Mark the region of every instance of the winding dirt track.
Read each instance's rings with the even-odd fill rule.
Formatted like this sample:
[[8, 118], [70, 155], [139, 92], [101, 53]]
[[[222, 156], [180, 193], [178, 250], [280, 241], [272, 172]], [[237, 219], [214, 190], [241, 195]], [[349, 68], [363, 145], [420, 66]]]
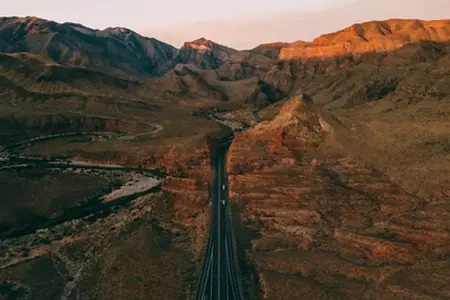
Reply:
[[163, 126], [156, 124], [150, 124], [155, 127], [155, 130], [150, 132], [144, 133], [142, 133], [134, 135], [135, 137], [139, 137], [142, 136], [155, 134], [163, 130], [164, 130]]

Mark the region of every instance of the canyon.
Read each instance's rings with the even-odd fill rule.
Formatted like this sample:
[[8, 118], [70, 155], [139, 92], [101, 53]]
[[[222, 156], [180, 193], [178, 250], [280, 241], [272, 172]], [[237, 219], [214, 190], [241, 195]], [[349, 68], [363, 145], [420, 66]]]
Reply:
[[[211, 161], [206, 136], [225, 130], [223, 123], [240, 129], [227, 155], [230, 197], [238, 267], [245, 299], [445, 299], [450, 297], [449, 239], [450, 155], [449, 124], [450, 21], [390, 20], [357, 24], [308, 42], [263, 44], [251, 50], [238, 51], [203, 38], [186, 43], [179, 49], [124, 28], [90, 29], [79, 24], [53, 22], [33, 17], [21, 18], [0, 18], [0, 161], [1, 192], [9, 199], [2, 200], [2, 220], [15, 227], [43, 222], [88, 205], [87, 214], [33, 232], [0, 239], [0, 299], [145, 299], [185, 299], [195, 296], [210, 220]], [[159, 187], [110, 207], [92, 211], [92, 198], [119, 194], [142, 181], [137, 169], [158, 172]], [[49, 162], [61, 164], [70, 161], [84, 163], [84, 168], [42, 168]], [[121, 166], [134, 171], [89, 169], [94, 165]], [[263, 122], [258, 123], [251, 113], [257, 108]], [[95, 131], [98, 135], [63, 135]], [[20, 226], [12, 221], [19, 210]], [[32, 139], [50, 135], [58, 135], [51, 139]]]
[[345, 131], [334, 122], [303, 102], [304, 97], [296, 96], [287, 101], [273, 120], [264, 122], [238, 135], [230, 150], [228, 164], [230, 179], [231, 200], [235, 203], [236, 232], [238, 248], [241, 249], [243, 276], [246, 280], [246, 299], [319, 299], [395, 299], [399, 297], [407, 299], [443, 299], [450, 296], [444, 282], [449, 280], [449, 266], [446, 258], [450, 252], [448, 229], [450, 225], [447, 220], [450, 209], [448, 197], [435, 190], [436, 194], [419, 197], [402, 188], [402, 182], [395, 182], [389, 175], [361, 162], [348, 147], [344, 153], [325, 140], [334, 139]]

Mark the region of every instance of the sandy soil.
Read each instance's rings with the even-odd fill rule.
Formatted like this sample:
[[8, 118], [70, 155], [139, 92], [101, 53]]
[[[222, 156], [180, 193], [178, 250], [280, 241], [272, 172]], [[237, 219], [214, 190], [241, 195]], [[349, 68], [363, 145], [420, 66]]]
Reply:
[[107, 195], [101, 198], [106, 202], [112, 201], [117, 199], [135, 194], [144, 192], [160, 184], [161, 181], [154, 177], [149, 177], [138, 173], [133, 173], [129, 181], [124, 184], [121, 188], [113, 191]]

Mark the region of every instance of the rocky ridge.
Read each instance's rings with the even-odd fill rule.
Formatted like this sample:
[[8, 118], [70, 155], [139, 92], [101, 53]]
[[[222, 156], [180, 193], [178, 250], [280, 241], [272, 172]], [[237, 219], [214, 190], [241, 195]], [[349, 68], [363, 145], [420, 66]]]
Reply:
[[448, 42], [450, 39], [450, 21], [446, 20], [425, 21], [419, 20], [391, 19], [384, 21], [375, 21], [358, 24], [353, 25], [337, 32], [322, 35], [311, 42], [306, 42], [300, 41], [288, 44], [282, 43], [263, 44], [253, 50], [258, 52], [265, 51], [280, 52], [276, 57], [282, 60], [301, 59], [305, 60], [310, 59], [326, 59], [349, 56], [357, 57], [368, 53], [379, 52], [389, 52], [399, 49], [407, 44], [425, 41]]
[[446, 221], [450, 212], [447, 198], [443, 196], [420, 198], [407, 193], [394, 183], [384, 174], [363, 164], [349, 155], [338, 154], [319, 159], [320, 146], [335, 135], [334, 122], [329, 123], [327, 117], [304, 102], [307, 97], [292, 97], [283, 105], [273, 119], [262, 123], [237, 136], [229, 151], [228, 160], [231, 200], [235, 206], [236, 230], [238, 249], [242, 249], [240, 262], [246, 287], [246, 299], [318, 299], [371, 299], [375, 298], [390, 299], [443, 299], [450, 295], [443, 283], [450, 279], [450, 266], [446, 258], [450, 252], [448, 243], [450, 223]]
[[[108, 28], [104, 30], [93, 30], [78, 24], [67, 23], [61, 24], [36, 18], [2, 18], [0, 22], [1, 51], [13, 54], [2, 54], [1, 63], [7, 71], [5, 78], [26, 89], [33, 88], [40, 91], [68, 91], [100, 93], [114, 86], [113, 92], [122, 95], [128, 94], [145, 98], [159, 93], [158, 97], [217, 100], [241, 104], [254, 103], [272, 103], [293, 94], [300, 88], [311, 95], [322, 105], [333, 101], [338, 106], [352, 106], [384, 98], [396, 90], [399, 84], [405, 77], [409, 77], [411, 67], [436, 81], [440, 81], [439, 75], [446, 75], [445, 67], [448, 63], [449, 21], [391, 20], [357, 24], [337, 32], [321, 36], [311, 42], [279, 43], [266, 44], [249, 51], [238, 51], [202, 38], [185, 44], [180, 50], [155, 40], [143, 37], [126, 28]], [[358, 74], [353, 92], [345, 92], [354, 74]], [[424, 69], [424, 63], [437, 70], [429, 74]], [[115, 76], [138, 79], [139, 82], [119, 79]], [[19, 66], [18, 70], [7, 70], [11, 65]], [[34, 68], [26, 68], [31, 64]], [[16, 52], [31, 52], [26, 54]]]
[[127, 78], [163, 74], [172, 67], [172, 58], [176, 51], [174, 47], [154, 39], [144, 37], [128, 29], [120, 28], [108, 28], [104, 30], [93, 30], [77, 24], [67, 23], [62, 24], [33, 17], [20, 18], [12, 17], [8, 18], [0, 18], [0, 35], [1, 39], [0, 52], [12, 53], [21, 52], [30, 52], [50, 59], [61, 64], [87, 67], [110, 74]]
[[191, 42], [186, 42], [178, 51], [174, 59], [175, 63], [188, 63], [193, 64], [203, 69], [217, 69], [225, 62], [229, 59], [229, 56], [238, 51], [216, 43], [210, 40], [204, 38], [200, 38]]

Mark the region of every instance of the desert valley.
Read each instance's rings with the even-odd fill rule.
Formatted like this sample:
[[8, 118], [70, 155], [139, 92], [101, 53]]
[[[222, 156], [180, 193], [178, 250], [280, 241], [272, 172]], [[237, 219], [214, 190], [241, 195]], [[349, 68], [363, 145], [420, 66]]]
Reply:
[[0, 300], [51, 299], [194, 299], [199, 285], [211, 218], [211, 190], [214, 175], [206, 137], [234, 131], [235, 137], [226, 155], [230, 217], [233, 230], [236, 273], [244, 300], [269, 299], [450, 299], [450, 20], [429, 21], [396, 19], [355, 24], [336, 32], [323, 34], [310, 42], [274, 42], [246, 50], [237, 50], [202, 38], [186, 43], [179, 49], [153, 38], [147, 38], [127, 28], [91, 29], [80, 24], [60, 23], [34, 17], [0, 17]]

